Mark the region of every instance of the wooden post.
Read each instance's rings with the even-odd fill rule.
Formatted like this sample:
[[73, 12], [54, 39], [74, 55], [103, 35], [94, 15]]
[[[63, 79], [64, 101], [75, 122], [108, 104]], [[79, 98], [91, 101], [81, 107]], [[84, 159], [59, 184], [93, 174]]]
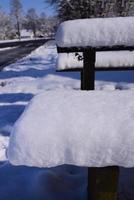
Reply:
[[87, 183], [88, 181], [87, 188], [87, 200], [97, 200], [97, 192], [96, 177], [96, 168], [95, 167], [93, 168], [89, 167], [91, 168], [88, 168], [88, 178]]
[[[84, 56], [83, 63], [83, 70], [81, 72], [81, 90], [94, 90], [95, 86], [95, 60], [96, 54], [94, 50], [85, 50], [83, 53], [83, 58]], [[88, 179], [87, 190], [88, 200], [96, 200], [96, 168], [88, 168]]]
[[[95, 60], [96, 54], [94, 50], [84, 50], [83, 55], [83, 70], [81, 72], [81, 90], [94, 90], [95, 88]], [[96, 195], [96, 168], [88, 168], [87, 186], [87, 199], [90, 200], [97, 200]]]
[[83, 88], [83, 70], [79, 73], [81, 73], [81, 90], [85, 90]]
[[82, 85], [81, 89], [84, 90], [94, 90], [95, 84], [95, 57], [96, 53], [94, 49], [92, 50], [90, 50], [86, 49], [85, 51], [84, 49], [83, 56], [84, 58], [83, 63], [84, 67], [83, 65], [82, 79], [81, 77], [82, 82], [81, 85]]

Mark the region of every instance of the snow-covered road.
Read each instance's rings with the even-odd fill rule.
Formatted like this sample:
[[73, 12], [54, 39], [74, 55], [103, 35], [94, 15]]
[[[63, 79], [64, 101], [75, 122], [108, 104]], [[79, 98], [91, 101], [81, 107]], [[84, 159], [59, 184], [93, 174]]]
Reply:
[[[43, 40], [38, 42], [33, 41], [35, 42], [28, 42], [25, 44], [21, 43], [21, 42], [12, 47], [2, 48], [0, 48], [0, 70], [1, 70], [6, 66], [12, 63], [13, 63], [29, 54], [34, 50], [45, 43], [45, 41]], [[10, 46], [10, 44], [8, 45]]]

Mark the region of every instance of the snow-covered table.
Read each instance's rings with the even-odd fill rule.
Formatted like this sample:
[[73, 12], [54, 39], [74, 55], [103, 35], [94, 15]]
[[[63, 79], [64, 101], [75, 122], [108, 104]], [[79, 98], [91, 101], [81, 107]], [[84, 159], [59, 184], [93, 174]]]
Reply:
[[10, 143], [8, 151], [8, 157], [10, 162], [15, 165], [21, 165], [41, 167], [52, 167], [65, 164], [70, 164], [78, 166], [99, 167], [112, 166], [114, 165], [128, 167], [134, 167], [134, 99], [133, 101], [134, 94], [134, 90], [114, 91], [78, 91], [70, 90], [68, 91], [60, 90], [54, 91], [47, 91], [34, 97], [24, 112], [15, 125], [10, 138]]
[[[42, 167], [52, 167], [64, 164], [70, 164], [78, 166], [85, 166], [90, 167], [89, 179], [88, 180], [90, 183], [88, 188], [89, 194], [92, 199], [97, 199], [92, 195], [96, 194], [94, 185], [96, 176], [92, 167], [116, 166], [133, 167], [134, 165], [134, 133], [133, 135], [134, 127], [134, 103], [133, 99], [134, 95], [134, 91], [89, 91], [91, 92], [83, 91], [70, 91], [58, 90], [56, 91], [49, 91], [34, 97], [20, 118], [15, 125], [10, 138], [10, 143], [8, 151], [8, 157], [10, 162], [14, 165], [20, 165]], [[114, 180], [116, 185], [117, 181]]]

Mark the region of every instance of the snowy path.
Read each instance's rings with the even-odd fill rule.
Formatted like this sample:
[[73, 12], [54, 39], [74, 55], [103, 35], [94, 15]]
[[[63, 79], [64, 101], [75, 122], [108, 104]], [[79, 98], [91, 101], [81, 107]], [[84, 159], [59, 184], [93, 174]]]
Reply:
[[[9, 164], [6, 159], [5, 152], [12, 127], [25, 108], [25, 107], [34, 95], [47, 90], [54, 90], [58, 88], [64, 88], [65, 90], [74, 89], [80, 89], [80, 77], [79, 73], [70, 72], [58, 73], [55, 72], [55, 68], [57, 55], [55, 46], [52, 41], [36, 50], [26, 57], [16, 63], [4, 68], [4, 69], [0, 74], [0, 165], [0, 200], [12, 200], [10, 199], [19, 200], [40, 200], [44, 199], [51, 200], [86, 200], [86, 168], [77, 168], [69, 166], [59, 167], [52, 169], [45, 169], [21, 167], [14, 167]], [[99, 90], [134, 89], [134, 72], [96, 72], [96, 89]], [[124, 186], [127, 192], [131, 195], [132, 191], [128, 192], [128, 188], [130, 184]], [[126, 173], [123, 170], [122, 173]], [[124, 200], [123, 196], [121, 200]]]

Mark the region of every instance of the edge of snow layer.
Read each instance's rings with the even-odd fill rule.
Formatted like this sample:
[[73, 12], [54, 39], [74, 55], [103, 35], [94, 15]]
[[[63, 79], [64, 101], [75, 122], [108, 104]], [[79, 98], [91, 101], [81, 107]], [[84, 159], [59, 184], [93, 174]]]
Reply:
[[56, 42], [59, 47], [82, 47], [89, 46], [93, 47], [110, 46], [123, 45], [130, 46], [134, 45], [134, 17], [117, 17], [113, 18], [103, 18], [83, 19], [73, 20], [62, 22], [57, 31], [56, 38]]
[[70, 164], [80, 166], [99, 167], [115, 165], [127, 167], [134, 167], [134, 133], [133, 135], [134, 127], [134, 103], [133, 99], [134, 95], [133, 91], [70, 91], [58, 90], [56, 91], [48, 91], [34, 97], [25, 111], [15, 125], [11, 135], [8, 151], [8, 157], [10, 162], [14, 165], [21, 165], [41, 167], [52, 167], [64, 164]]

